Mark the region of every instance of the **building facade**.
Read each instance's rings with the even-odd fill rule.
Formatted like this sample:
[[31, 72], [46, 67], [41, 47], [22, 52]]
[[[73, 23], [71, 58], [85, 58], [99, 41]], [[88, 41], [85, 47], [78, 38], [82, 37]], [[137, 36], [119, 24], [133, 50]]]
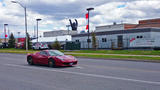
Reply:
[[137, 26], [137, 24], [115, 24], [111, 25], [107, 25], [101, 26], [97, 26], [95, 32], [99, 32], [110, 31], [123, 30], [133, 29], [133, 28]]
[[58, 36], [71, 35], [77, 34], [77, 31], [65, 30], [55, 30], [57, 31], [52, 31], [44, 32], [43, 35], [45, 37], [54, 37]]
[[[142, 29], [138, 29], [122, 30], [111, 31], [99, 32], [95, 32], [96, 36], [97, 48], [102, 49], [156, 49], [160, 48], [160, 38], [159, 40], [160, 34], [160, 28], [140, 28]], [[81, 48], [83, 49], [87, 49], [88, 47], [88, 41], [87, 43], [88, 35], [89, 34], [80, 34], [76, 35], [72, 35], [72, 40], [76, 42], [80, 42], [81, 44]], [[91, 40], [90, 44], [89, 42], [89, 47], [92, 48], [92, 37], [90, 33], [90, 40], [88, 40], [89, 41]]]

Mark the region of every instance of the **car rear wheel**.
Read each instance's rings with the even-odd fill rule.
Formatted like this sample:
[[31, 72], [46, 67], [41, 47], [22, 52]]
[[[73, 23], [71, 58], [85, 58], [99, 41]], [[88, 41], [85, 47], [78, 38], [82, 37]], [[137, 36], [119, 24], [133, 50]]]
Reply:
[[55, 61], [53, 59], [49, 59], [48, 64], [49, 67], [55, 67]]
[[27, 59], [27, 61], [29, 65], [33, 65], [34, 64], [33, 61], [32, 57], [30, 55]]

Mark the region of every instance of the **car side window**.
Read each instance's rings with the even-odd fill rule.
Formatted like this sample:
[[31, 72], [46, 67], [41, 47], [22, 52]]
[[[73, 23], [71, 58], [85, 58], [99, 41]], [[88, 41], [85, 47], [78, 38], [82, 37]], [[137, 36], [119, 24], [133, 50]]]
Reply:
[[48, 56], [47, 52], [43, 51], [42, 52], [41, 50], [40, 55], [43, 55]]

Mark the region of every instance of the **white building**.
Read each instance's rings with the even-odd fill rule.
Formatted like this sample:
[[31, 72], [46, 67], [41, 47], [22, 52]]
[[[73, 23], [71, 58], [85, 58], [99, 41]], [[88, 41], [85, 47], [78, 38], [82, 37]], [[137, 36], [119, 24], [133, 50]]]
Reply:
[[52, 31], [44, 32], [43, 35], [45, 37], [54, 37], [58, 36], [71, 35], [77, 34], [77, 31], [67, 30], [54, 30], [56, 31]]
[[[99, 49], [160, 49], [160, 38], [159, 40], [160, 34], [160, 28], [140, 28], [142, 29], [137, 29], [123, 30], [109, 31], [99, 32], [95, 32], [98, 46]], [[88, 38], [88, 34], [80, 34], [76, 35], [72, 35], [72, 40], [75, 41], [79, 42], [81, 43], [81, 47], [82, 49], [86, 49], [88, 48], [88, 44], [87, 40]], [[90, 38], [91, 42], [89, 43], [89, 47], [92, 48], [92, 38], [90, 33]]]
[[129, 24], [125, 23], [123, 24], [119, 24], [107, 25], [101, 26], [97, 26], [95, 32], [101, 32], [110, 31], [123, 30], [127, 30], [135, 27], [136, 26], [138, 25], [136, 24]]
[[[69, 35], [63, 35], [65, 36], [61, 36], [51, 37], [42, 37], [38, 38], [38, 42], [47, 43], [52, 43], [56, 41], [57, 40], [60, 42], [71, 41], [72, 39], [73, 38]], [[33, 42], [31, 43], [36, 43], [37, 41], [37, 39], [35, 39], [31, 41]]]

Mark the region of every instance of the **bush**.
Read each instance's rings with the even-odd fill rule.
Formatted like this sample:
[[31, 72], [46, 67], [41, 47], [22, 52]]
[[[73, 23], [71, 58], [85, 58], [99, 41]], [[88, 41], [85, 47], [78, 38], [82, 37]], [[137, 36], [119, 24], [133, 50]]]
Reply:
[[52, 48], [58, 50], [62, 49], [61, 48], [61, 46], [58, 40], [56, 39], [57, 40], [53, 43]]

